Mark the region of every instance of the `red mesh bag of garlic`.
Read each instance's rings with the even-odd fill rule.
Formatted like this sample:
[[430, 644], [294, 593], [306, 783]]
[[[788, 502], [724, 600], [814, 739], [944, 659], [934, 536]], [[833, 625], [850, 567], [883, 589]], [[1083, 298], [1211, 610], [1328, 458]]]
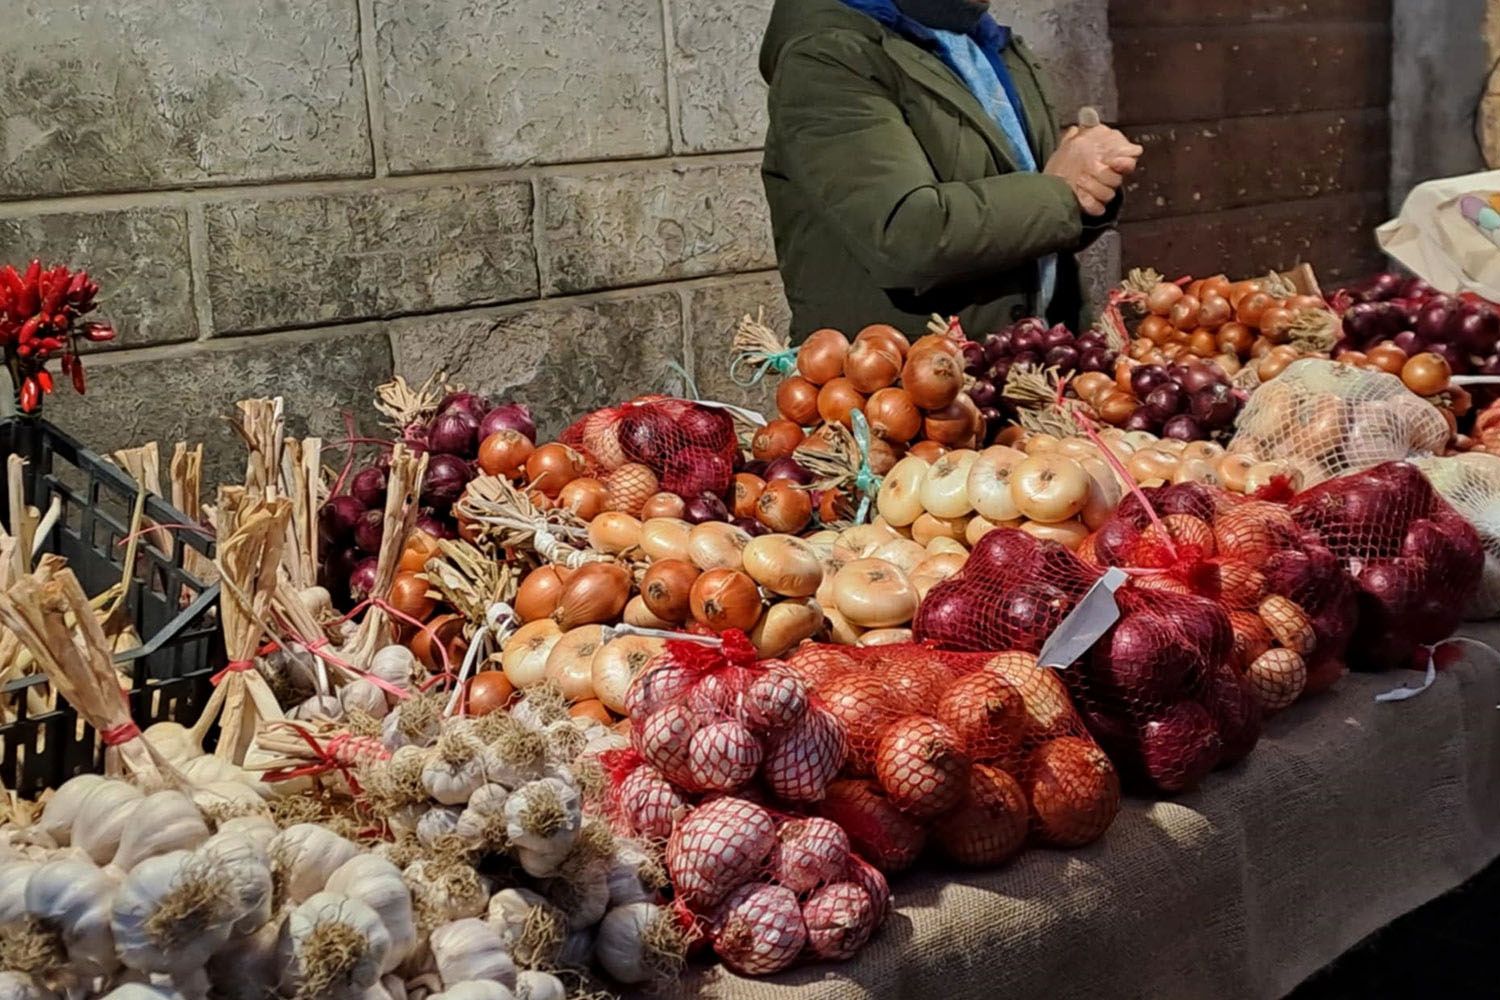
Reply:
[[727, 410], [673, 397], [643, 396], [625, 403], [587, 414], [565, 430], [558, 440], [581, 453], [612, 496], [634, 501], [610, 506], [636, 516], [652, 496], [663, 491], [690, 502], [706, 496], [725, 501], [740, 454], [734, 421]]
[[1195, 482], [1144, 489], [1131, 493], [1085, 545], [1083, 554], [1099, 565], [1132, 569], [1132, 586], [1141, 589], [1201, 597], [1216, 602], [1228, 616], [1234, 643], [1233, 666], [1248, 680], [1266, 714], [1280, 711], [1301, 697], [1325, 691], [1346, 672], [1345, 655], [1358, 617], [1353, 584], [1333, 550], [1313, 527], [1298, 523], [1290, 506], [1264, 496], [1239, 496]]
[[949, 653], [918, 645], [854, 647], [807, 644], [786, 659], [848, 731], [849, 754], [841, 778], [831, 784], [817, 810], [845, 828], [857, 851], [883, 870], [894, 872], [910, 866], [932, 840], [948, 858], [969, 866], [993, 868], [1017, 853], [1029, 839], [1052, 846], [1081, 846], [1103, 834], [1119, 809], [1119, 782], [1113, 766], [1086, 731], [1057, 672], [1039, 669], [1035, 656], [1025, 652], [973, 655]]
[[[1218, 603], [1189, 593], [1143, 588], [1130, 581], [1112, 594], [1119, 615], [1091, 641], [1063, 658], [1050, 649], [1054, 674], [1067, 688], [1087, 728], [1128, 780], [1162, 792], [1175, 793], [1192, 788], [1211, 770], [1246, 756], [1259, 737], [1262, 711], [1248, 682], [1235, 666], [1234, 634], [1227, 612]], [[1037, 654], [1105, 573], [1058, 544], [1009, 528], [987, 533], [975, 547], [963, 572], [931, 589], [913, 626], [917, 638], [956, 651], [1003, 649]]]
[[803, 678], [781, 661], [759, 661], [745, 634], [730, 629], [714, 645], [674, 639], [634, 682], [626, 700], [633, 722], [631, 750], [605, 753], [602, 761], [611, 779], [607, 807], [617, 827], [631, 835], [665, 842], [664, 857], [678, 907], [730, 968], [752, 976], [781, 970], [805, 955], [822, 959], [847, 959], [865, 943], [889, 910], [889, 893], [882, 875], [852, 852], [849, 836], [838, 823], [824, 817], [795, 815], [790, 809], [819, 801], [845, 760], [846, 740], [843, 725], [817, 701]]
[[1423, 659], [1419, 647], [1441, 642], [1454, 632], [1480, 585], [1485, 565], [1485, 545], [1472, 524], [1438, 495], [1416, 465], [1406, 462], [1389, 462], [1367, 470], [1324, 482], [1295, 496], [1289, 510], [1296, 525], [1316, 533], [1353, 579], [1358, 605], [1358, 623], [1348, 648], [1352, 664], [1362, 669], [1406, 668]]

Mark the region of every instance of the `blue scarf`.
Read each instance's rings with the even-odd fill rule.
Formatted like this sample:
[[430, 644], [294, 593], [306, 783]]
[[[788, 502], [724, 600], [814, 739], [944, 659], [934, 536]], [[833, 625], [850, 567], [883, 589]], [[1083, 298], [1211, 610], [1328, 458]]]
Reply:
[[[1018, 158], [1023, 163], [1031, 159], [1035, 170], [1029, 125], [1024, 118], [1023, 106], [1002, 53], [1009, 45], [1012, 32], [1009, 27], [1000, 25], [986, 12], [969, 35], [990, 63], [1007, 96], [1022, 130], [1018, 137], [1000, 123]], [[939, 32], [906, 15], [896, 5], [895, 0], [841, 0], [845, 5], [870, 17], [878, 23], [937, 54], [972, 92], [973, 82], [952, 51], [944, 36], [952, 36], [951, 32]], [[988, 112], [991, 108], [983, 95], [976, 94]]]

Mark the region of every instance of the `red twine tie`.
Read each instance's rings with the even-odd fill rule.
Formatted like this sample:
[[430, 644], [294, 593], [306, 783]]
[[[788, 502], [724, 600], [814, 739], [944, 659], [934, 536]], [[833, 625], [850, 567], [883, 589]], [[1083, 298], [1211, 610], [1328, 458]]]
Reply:
[[124, 744], [141, 736], [141, 730], [132, 720], [108, 729], [101, 730], [99, 734], [101, 741], [104, 745], [112, 747]]

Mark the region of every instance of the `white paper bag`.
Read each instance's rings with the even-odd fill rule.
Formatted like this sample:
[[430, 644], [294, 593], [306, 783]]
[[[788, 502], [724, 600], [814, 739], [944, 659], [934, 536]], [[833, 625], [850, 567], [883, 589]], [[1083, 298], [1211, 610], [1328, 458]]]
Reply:
[[1500, 301], [1500, 170], [1429, 181], [1416, 187], [1407, 198], [1398, 217], [1377, 228], [1377, 240], [1386, 253], [1439, 290], [1451, 294], [1472, 292], [1492, 301]]

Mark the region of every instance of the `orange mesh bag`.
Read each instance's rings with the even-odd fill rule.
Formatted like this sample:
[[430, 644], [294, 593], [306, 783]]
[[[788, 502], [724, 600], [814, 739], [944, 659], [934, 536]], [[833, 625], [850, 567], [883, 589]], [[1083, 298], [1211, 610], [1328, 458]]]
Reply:
[[1421, 646], [1439, 643], [1453, 634], [1480, 585], [1485, 563], [1484, 545], [1472, 524], [1439, 496], [1414, 463], [1389, 462], [1368, 470], [1327, 482], [1296, 495], [1289, 508], [1297, 526], [1316, 532], [1353, 578], [1358, 605], [1358, 624], [1350, 640], [1349, 657], [1354, 668], [1375, 670], [1412, 666]]
[[581, 418], [563, 432], [559, 440], [583, 454], [596, 474], [620, 501], [610, 506], [637, 515], [643, 502], [658, 491], [672, 493], [689, 502], [708, 495], [723, 504], [741, 456], [732, 416], [723, 409], [673, 397], [643, 396], [618, 406], [595, 411]]
[[1092, 552], [1097, 564], [1131, 569], [1135, 588], [1189, 594], [1215, 601], [1229, 617], [1234, 643], [1233, 665], [1249, 682], [1266, 713], [1280, 711], [1301, 696], [1327, 690], [1345, 671], [1344, 656], [1357, 619], [1353, 585], [1336, 556], [1315, 532], [1296, 523], [1287, 505], [1260, 495], [1244, 497], [1200, 484], [1188, 483], [1133, 491], [1092, 537]]
[[931, 841], [957, 863], [979, 867], [998, 866], [1022, 849], [1028, 839], [1055, 846], [1079, 846], [1102, 836], [1119, 808], [1119, 783], [1112, 764], [1088, 735], [1057, 673], [1037, 667], [1035, 656], [1023, 652], [965, 655], [909, 644], [865, 648], [805, 645], [789, 656], [788, 665], [810, 680], [816, 697], [843, 723], [850, 740], [843, 778], [831, 784], [817, 810], [846, 829], [857, 850], [885, 871], [898, 871], [912, 864]]
[[1236, 434], [1228, 450], [1287, 465], [1299, 472], [1303, 488], [1386, 462], [1440, 452], [1450, 435], [1449, 425], [1437, 408], [1406, 388], [1398, 376], [1327, 360], [1305, 359], [1292, 363], [1281, 375], [1256, 389], [1236, 424]]
[[[1262, 712], [1245, 678], [1235, 669], [1233, 632], [1227, 612], [1215, 602], [1191, 594], [1185, 586], [1147, 587], [1144, 575], [1113, 593], [1119, 616], [1084, 654], [1055, 673], [1065, 684], [1086, 726], [1127, 778], [1169, 794], [1193, 788], [1210, 770], [1246, 756], [1259, 737]], [[1008, 528], [982, 537], [963, 572], [931, 589], [913, 625], [917, 638], [958, 650], [1007, 649], [1038, 651], [1103, 573], [1060, 546]]]

